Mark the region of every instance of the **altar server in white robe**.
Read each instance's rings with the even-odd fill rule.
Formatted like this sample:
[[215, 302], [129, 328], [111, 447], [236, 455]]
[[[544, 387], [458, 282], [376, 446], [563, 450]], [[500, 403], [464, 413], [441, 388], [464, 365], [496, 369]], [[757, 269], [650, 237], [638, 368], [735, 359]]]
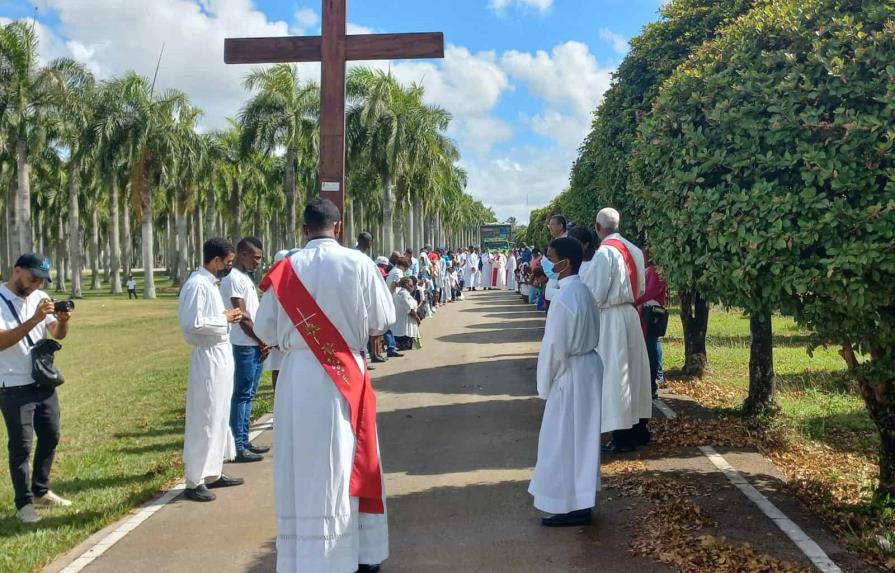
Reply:
[[[599, 352], [604, 361], [602, 432], [614, 431], [613, 438], [605, 450], [609, 452], [631, 451], [649, 442], [647, 423], [652, 414], [651, 381], [648, 357], [639, 315], [633, 303], [645, 287], [645, 266], [642, 251], [618, 233], [620, 217], [616, 210], [609, 208], [601, 210], [597, 217], [597, 234], [602, 242], [583, 278], [601, 311], [601, 326]], [[638, 284], [633, 285], [623, 255], [618, 249], [606, 244], [610, 240], [620, 241], [630, 254], [635, 264]]]
[[493, 260], [492, 255], [489, 250], [485, 250], [482, 255], [482, 262], [481, 277], [482, 285], [485, 290], [489, 290], [493, 288], [494, 284], [493, 283], [492, 271], [493, 267]]
[[189, 500], [204, 502], [213, 501], [216, 495], [208, 489], [241, 485], [244, 480], [223, 475], [223, 460], [234, 458], [236, 454], [234, 440], [229, 424], [234, 372], [233, 354], [229, 339], [231, 324], [238, 323], [243, 316], [239, 309], [226, 309], [217, 281], [231, 269], [236, 251], [230, 243], [222, 239], [210, 239], [203, 246], [203, 266], [193, 273], [183, 286], [179, 295], [178, 315], [180, 328], [185, 339], [193, 348], [190, 362], [187, 388], [183, 458], [186, 485], [185, 496]]
[[537, 509], [555, 515], [541, 519], [543, 525], [554, 527], [575, 526], [590, 523], [597, 492], [600, 488], [600, 451], [597, 446], [601, 431], [602, 365], [600, 356], [595, 349], [600, 338], [600, 314], [587, 287], [580, 281], [578, 273], [583, 257], [582, 244], [572, 237], [555, 239], [550, 245], [547, 256], [554, 263], [558, 274], [559, 290], [552, 302], [538, 359], [537, 384], [539, 397], [547, 401], [539, 436], [537, 462], [529, 489]]
[[517, 257], [514, 252], [510, 252], [507, 259], [506, 274], [507, 277], [506, 282], [507, 288], [512, 291], [517, 291], [517, 283], [515, 273], [517, 266]]
[[474, 248], [472, 249], [468, 255], [464, 269], [464, 275], [466, 278], [466, 286], [467, 290], [476, 290], [479, 270], [478, 271], [479, 257]]
[[[348, 404], [295, 327], [271, 288], [263, 296], [255, 321], [255, 333], [269, 345], [277, 345], [284, 353], [274, 405], [277, 424], [274, 436], [274, 489], [277, 520], [277, 572], [282, 573], [333, 573], [374, 572], [389, 555], [387, 515], [359, 513], [359, 499], [349, 495], [356, 440], [353, 432]], [[330, 200], [310, 200], [304, 211], [304, 232], [308, 239], [307, 245], [289, 259], [297, 275], [321, 309], [354, 352], [354, 357], [362, 371], [366, 368], [362, 355], [370, 335], [382, 335], [396, 321], [393, 297], [372, 260], [359, 251], [342, 247], [335, 238], [341, 225], [339, 210]]]
[[496, 271], [496, 280], [494, 285], [497, 289], [501, 290], [506, 288], [507, 257], [504, 253], [498, 251], [494, 258], [494, 268]]

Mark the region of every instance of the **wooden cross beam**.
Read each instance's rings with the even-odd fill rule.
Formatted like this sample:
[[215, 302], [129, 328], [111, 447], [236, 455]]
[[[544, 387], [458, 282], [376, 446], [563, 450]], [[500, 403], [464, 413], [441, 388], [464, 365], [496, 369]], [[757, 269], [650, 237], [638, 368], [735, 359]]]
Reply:
[[332, 200], [345, 215], [345, 165], [346, 145], [345, 138], [346, 62], [350, 60], [378, 60], [432, 58], [444, 58], [444, 39], [441, 33], [347, 35], [347, 0], [322, 0], [322, 36], [308, 37], [230, 38], [225, 40], [224, 60], [229, 64], [252, 64], [320, 61], [322, 65], [321, 86], [319, 177], [321, 196]]

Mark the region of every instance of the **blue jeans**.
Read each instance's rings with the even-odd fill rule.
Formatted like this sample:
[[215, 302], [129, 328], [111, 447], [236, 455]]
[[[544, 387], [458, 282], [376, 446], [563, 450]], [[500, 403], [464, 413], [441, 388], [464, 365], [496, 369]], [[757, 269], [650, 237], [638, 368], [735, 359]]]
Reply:
[[653, 395], [656, 393], [659, 385], [664, 383], [664, 373], [662, 365], [663, 355], [661, 340], [657, 337], [653, 336], [646, 336], [646, 344], [650, 368]]
[[241, 346], [233, 345], [233, 351], [235, 367], [234, 374], [234, 386], [231, 405], [230, 426], [234, 436], [237, 453], [245, 449], [249, 444], [249, 431], [252, 415], [252, 401], [257, 392], [262, 372], [261, 349], [257, 346]]
[[386, 344], [388, 352], [397, 352], [397, 346], [395, 337], [391, 330], [388, 330], [383, 336], [385, 344]]

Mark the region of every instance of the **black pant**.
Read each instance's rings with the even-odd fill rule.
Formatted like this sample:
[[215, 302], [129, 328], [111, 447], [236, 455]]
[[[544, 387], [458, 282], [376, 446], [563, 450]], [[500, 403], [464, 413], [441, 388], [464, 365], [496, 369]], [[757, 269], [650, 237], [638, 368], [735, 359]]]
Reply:
[[138, 299], [137, 293], [136, 290], [128, 290], [128, 299], [130, 300], [133, 295], [133, 299]]
[[612, 440], [617, 446], [624, 447], [634, 447], [647, 444], [650, 440], [651, 436], [648, 427], [648, 419], [641, 419], [636, 425], [629, 429], [623, 430], [615, 430], [612, 435]]
[[[0, 406], [7, 430], [8, 438], [9, 467], [14, 489], [16, 507], [19, 509], [33, 502], [33, 497], [45, 495], [49, 490], [49, 478], [55, 452], [60, 436], [60, 409], [56, 390], [32, 385], [7, 388], [0, 388]], [[37, 438], [31, 483], [29, 488], [29, 462], [34, 434]]]

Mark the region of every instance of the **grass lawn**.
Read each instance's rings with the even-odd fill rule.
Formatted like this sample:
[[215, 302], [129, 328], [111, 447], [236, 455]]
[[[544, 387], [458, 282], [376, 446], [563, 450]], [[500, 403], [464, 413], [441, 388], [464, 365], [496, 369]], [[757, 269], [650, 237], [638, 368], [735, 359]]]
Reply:
[[[0, 572], [25, 572], [40, 569], [90, 535], [155, 495], [160, 488], [177, 480], [183, 474], [180, 460], [189, 348], [180, 335], [176, 320], [176, 294], [166, 276], [155, 277], [160, 299], [128, 301], [126, 294], [112, 296], [105, 292], [85, 291], [85, 299], [76, 302], [76, 312], [57, 362], [68, 380], [59, 390], [62, 413], [62, 436], [52, 475], [52, 489], [75, 502], [72, 508], [45, 511], [43, 521], [35, 525], [23, 525], [15, 519], [12, 487], [7, 473], [8, 455], [5, 446], [0, 453], [0, 566]], [[272, 391], [267, 373], [255, 406], [255, 415], [268, 411], [272, 403]], [[6, 428], [0, 428], [0, 442], [6, 444]]]

